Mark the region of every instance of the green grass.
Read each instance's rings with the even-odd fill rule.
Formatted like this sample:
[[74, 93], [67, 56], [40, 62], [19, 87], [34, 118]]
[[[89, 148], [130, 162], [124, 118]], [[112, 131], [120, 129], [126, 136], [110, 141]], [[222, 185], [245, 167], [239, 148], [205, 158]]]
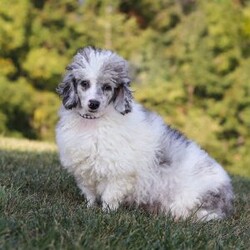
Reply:
[[80, 195], [73, 179], [60, 166], [54, 145], [0, 138], [0, 249], [125, 249], [230, 249], [250, 249], [250, 180], [241, 177], [233, 176], [233, 183], [236, 195], [234, 216], [224, 221], [203, 223], [192, 223], [188, 221], [175, 222], [169, 217], [152, 215], [136, 209], [130, 209], [120, 208], [116, 213], [103, 213], [100, 208], [87, 209], [84, 200]]

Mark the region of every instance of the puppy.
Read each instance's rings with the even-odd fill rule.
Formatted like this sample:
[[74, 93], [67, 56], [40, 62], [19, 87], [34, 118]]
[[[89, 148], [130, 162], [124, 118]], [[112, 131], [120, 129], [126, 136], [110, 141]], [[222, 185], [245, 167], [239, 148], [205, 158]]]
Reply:
[[162, 118], [156, 114], [147, 110], [133, 100], [129, 85], [128, 64], [124, 59], [112, 51], [87, 47], [78, 51], [73, 60], [67, 67], [66, 74], [56, 90], [62, 98], [63, 104], [59, 112], [60, 118], [56, 130], [56, 137], [61, 163], [74, 177], [82, 193], [86, 198], [88, 207], [93, 206], [97, 200], [101, 200], [103, 211], [115, 210], [123, 203], [145, 207], [152, 211], [169, 214], [176, 218], [187, 218], [191, 216], [196, 220], [202, 220], [221, 219], [229, 215], [232, 209], [233, 193], [230, 178], [220, 165], [195, 143], [163, 122]]

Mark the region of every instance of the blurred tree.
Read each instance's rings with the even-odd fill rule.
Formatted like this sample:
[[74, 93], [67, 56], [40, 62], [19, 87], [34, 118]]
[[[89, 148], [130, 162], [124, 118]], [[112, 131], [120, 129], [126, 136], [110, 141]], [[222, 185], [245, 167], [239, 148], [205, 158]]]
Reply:
[[25, 79], [21, 78], [16, 82], [9, 83], [4, 77], [0, 77], [0, 92], [4, 93], [0, 100], [0, 133], [7, 136], [26, 137], [31, 138], [53, 140], [54, 138], [54, 128], [57, 118], [57, 112], [59, 104], [59, 100], [54, 93], [36, 91]]
[[54, 91], [62, 74], [68, 61], [64, 56], [59, 55], [55, 49], [48, 49], [41, 47], [43, 48], [35, 48], [29, 52], [25, 61], [23, 64], [23, 68], [29, 75], [30, 80], [32, 81], [34, 86], [39, 89], [45, 89], [49, 90]]
[[76, 1], [68, 0], [55, 1], [49, 0], [1, 0], [0, 5], [0, 91], [4, 94], [0, 101], [0, 134], [22, 136], [39, 139], [53, 139], [55, 125], [57, 118], [56, 111], [59, 105], [59, 98], [52, 92], [60, 81], [65, 68], [78, 48], [89, 45], [115, 50], [131, 62], [132, 73], [136, 98], [149, 108], [158, 111], [169, 122], [197, 141], [223, 163], [236, 172], [250, 173], [248, 165], [250, 160], [248, 152], [250, 145], [250, 24], [250, 2], [246, 0], [239, 1], [225, 0], [198, 1], [194, 0], [160, 0], [156, 1], [144, 0], [139, 1], [125, 0], [80, 0]]
[[9, 83], [5, 78], [1, 77], [0, 80], [0, 92], [5, 94], [1, 94], [0, 105], [0, 109], [2, 113], [1, 117], [3, 122], [0, 127], [1, 129], [0, 133], [7, 135], [25, 136], [30, 138], [34, 137], [34, 132], [31, 127], [30, 123], [34, 109], [34, 102], [35, 104], [34, 95], [34, 91], [30, 85], [26, 83], [24, 79], [19, 79], [18, 82], [13, 83]]

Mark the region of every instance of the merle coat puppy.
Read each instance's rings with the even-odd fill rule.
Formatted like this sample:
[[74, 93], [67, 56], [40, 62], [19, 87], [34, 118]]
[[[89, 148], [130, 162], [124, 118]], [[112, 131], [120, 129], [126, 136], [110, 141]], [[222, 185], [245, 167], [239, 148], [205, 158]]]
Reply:
[[66, 73], [57, 90], [62, 98], [62, 106], [59, 113], [60, 117], [56, 130], [56, 137], [62, 165], [75, 177], [78, 187], [86, 198], [88, 207], [93, 206], [97, 200], [101, 200], [103, 211], [115, 210], [123, 203], [134, 204], [148, 208], [149, 210], [172, 215], [177, 219], [191, 216], [196, 220], [202, 220], [221, 219], [229, 215], [232, 208], [233, 193], [229, 177], [222, 167], [194, 142], [186, 138], [182, 134], [163, 122], [162, 118], [158, 115], [145, 109], [133, 100], [129, 85], [128, 64], [123, 58], [111, 51], [87, 47], [78, 51], [73, 60], [68, 66]]

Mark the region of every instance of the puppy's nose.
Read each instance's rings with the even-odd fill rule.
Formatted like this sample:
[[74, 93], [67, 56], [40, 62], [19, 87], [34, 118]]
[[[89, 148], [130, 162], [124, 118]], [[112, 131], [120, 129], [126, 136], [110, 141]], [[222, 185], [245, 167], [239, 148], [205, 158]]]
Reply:
[[91, 110], [95, 110], [99, 108], [100, 104], [100, 102], [96, 100], [89, 100], [89, 104], [88, 105]]

